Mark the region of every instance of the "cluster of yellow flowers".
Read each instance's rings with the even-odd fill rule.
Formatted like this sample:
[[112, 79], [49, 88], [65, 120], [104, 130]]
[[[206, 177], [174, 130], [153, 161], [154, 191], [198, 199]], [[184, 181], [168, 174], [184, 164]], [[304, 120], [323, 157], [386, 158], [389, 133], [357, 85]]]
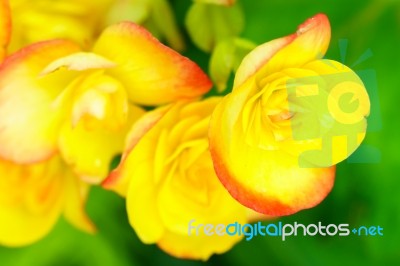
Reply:
[[[260, 45], [244, 58], [236, 74], [232, 92], [224, 97], [200, 98], [211, 89], [212, 83], [204, 72], [193, 62], [161, 43], [144, 28], [132, 22], [116, 22], [118, 17], [144, 23], [155, 6], [166, 6], [167, 2], [159, 0], [135, 1], [135, 8], [122, 1], [109, 0], [93, 1], [50, 1], [0, 0], [0, 245], [17, 246], [30, 244], [44, 237], [62, 215], [76, 227], [94, 233], [95, 227], [84, 211], [90, 185], [97, 185], [115, 191], [127, 199], [127, 210], [130, 224], [144, 243], [156, 243], [165, 251], [177, 257], [206, 260], [213, 254], [228, 251], [241, 237], [224, 236], [188, 235], [188, 222], [195, 218], [199, 223], [226, 224], [236, 222], [244, 223], [270, 216], [288, 215], [316, 205], [325, 198], [333, 186], [336, 164], [349, 156], [364, 138], [369, 107], [368, 95], [360, 100], [361, 110], [352, 119], [358, 121], [360, 131], [356, 144], [350, 148], [344, 144], [333, 146], [329, 154], [335, 154], [328, 163], [322, 164], [312, 158], [308, 160], [312, 167], [302, 167], [298, 160], [304, 152], [322, 148], [321, 137], [332, 128], [321, 127], [313, 140], [296, 140], [292, 131], [308, 122], [306, 107], [290, 108], [288, 88], [288, 80], [318, 76], [326, 86], [320, 88], [320, 93], [329, 93], [332, 86], [328, 78], [334, 74], [344, 74], [350, 87], [357, 87], [362, 96], [365, 90], [357, 75], [348, 68], [337, 62], [320, 59], [326, 52], [330, 39], [330, 26], [327, 16], [320, 14], [302, 24], [295, 34]], [[162, 34], [173, 48], [183, 47], [173, 25]], [[109, 174], [110, 162], [117, 154], [123, 154], [119, 166]], [[232, 5], [234, 1], [209, 1], [213, 4]], [[156, 107], [147, 113], [142, 106]]]

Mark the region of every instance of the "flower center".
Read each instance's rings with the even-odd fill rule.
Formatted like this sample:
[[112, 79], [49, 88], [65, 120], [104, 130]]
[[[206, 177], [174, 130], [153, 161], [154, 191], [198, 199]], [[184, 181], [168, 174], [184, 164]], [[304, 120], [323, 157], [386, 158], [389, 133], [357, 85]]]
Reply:
[[76, 126], [79, 122], [83, 122], [86, 128], [93, 129], [101, 127], [113, 131], [117, 131], [126, 124], [128, 113], [128, 102], [126, 93], [124, 87], [117, 81], [111, 77], [104, 74], [100, 71], [93, 72], [94, 73], [80, 77], [72, 83], [72, 93], [71, 97], [72, 102], [71, 121], [73, 126]]
[[280, 73], [274, 74], [254, 84], [259, 88], [255, 94], [249, 98], [243, 110], [243, 128], [246, 134], [246, 140], [249, 145], [264, 149], [273, 150], [279, 148], [280, 142], [287, 140], [291, 138], [291, 125], [290, 121], [294, 114], [289, 110], [288, 95], [286, 87], [287, 76]]

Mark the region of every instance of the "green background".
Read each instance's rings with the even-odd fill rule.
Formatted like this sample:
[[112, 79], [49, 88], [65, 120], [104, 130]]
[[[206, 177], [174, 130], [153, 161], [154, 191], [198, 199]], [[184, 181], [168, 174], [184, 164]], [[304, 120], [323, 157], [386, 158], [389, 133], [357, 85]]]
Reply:
[[[375, 163], [352, 164], [345, 162], [339, 163], [334, 189], [322, 203], [313, 209], [302, 211], [294, 215], [273, 221], [308, 223], [348, 223], [353, 227], [378, 225], [384, 228], [384, 236], [316, 237], [306, 236], [290, 237], [284, 242], [278, 237], [256, 237], [249, 241], [242, 241], [231, 250], [223, 255], [214, 255], [206, 264], [213, 265], [400, 265], [400, 158], [399, 154], [400, 142], [400, 127], [398, 115], [400, 96], [400, 78], [399, 73], [400, 51], [400, 1], [328, 0], [307, 1], [303, 0], [279, 0], [267, 1], [245, 0], [240, 2], [245, 12], [246, 24], [242, 36], [259, 44], [294, 32], [297, 26], [307, 18], [319, 12], [325, 13], [329, 16], [332, 27], [332, 39], [327, 58], [342, 61], [338, 41], [345, 38], [348, 42], [347, 56], [343, 62], [351, 67], [369, 48], [374, 56], [352, 67], [356, 70], [374, 70], [376, 75], [378, 97], [373, 96], [373, 113], [369, 123], [372, 127], [364, 143], [375, 149], [375, 153], [362, 154]], [[88, 235], [75, 229], [62, 219], [48, 237], [33, 245], [22, 248], [0, 248], [0, 265], [78, 265], [202, 265], [206, 263], [196, 261], [178, 260], [164, 253], [154, 245], [145, 245], [140, 242], [127, 222], [124, 200], [111, 192], [93, 188], [88, 204], [88, 213], [98, 227], [98, 234], [94, 236]], [[206, 69], [209, 56], [190, 45], [186, 54]], [[172, 2], [182, 28], [185, 13], [192, 1], [186, 0], [176, 0]], [[369, 94], [377, 94], [374, 89]]]

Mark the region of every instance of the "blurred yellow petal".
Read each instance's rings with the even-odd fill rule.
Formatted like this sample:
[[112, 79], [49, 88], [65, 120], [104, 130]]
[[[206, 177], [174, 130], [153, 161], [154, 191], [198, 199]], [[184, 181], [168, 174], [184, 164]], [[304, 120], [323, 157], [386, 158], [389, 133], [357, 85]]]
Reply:
[[86, 200], [89, 192], [89, 185], [80, 180], [78, 177], [71, 172], [67, 170], [64, 176], [63, 180], [64, 184], [63, 188], [66, 196], [64, 210], [63, 214], [68, 221], [76, 227], [80, 229], [89, 233], [95, 233], [96, 231], [95, 225], [93, 223], [87, 215], [85, 209]]
[[63, 204], [63, 199], [65, 191], [63, 185], [63, 177], [60, 169], [61, 163], [58, 157], [54, 157], [52, 160], [37, 164], [26, 166], [17, 165], [4, 161], [0, 161], [0, 244], [8, 246], [19, 246], [31, 244], [47, 235], [54, 225], [62, 212]]
[[49, 41], [30, 46], [9, 57], [0, 67], [0, 118], [0, 128], [2, 129], [0, 133], [0, 156], [7, 159], [20, 163], [27, 163], [39, 161], [49, 157], [56, 151], [57, 137], [58, 131], [61, 123], [64, 110], [54, 107], [53, 103], [59, 94], [66, 86], [74, 73], [54, 73], [45, 77], [38, 77], [43, 68], [56, 59], [78, 51], [79, 48], [70, 42], [62, 41]]
[[90, 48], [99, 30], [99, 25], [107, 8], [115, 0], [100, 0], [96, 1], [90, 0], [60, 0], [56, 1], [48, 0], [37, 0], [33, 1], [25, 0], [12, 0], [10, 3], [13, 20], [12, 36], [9, 51], [14, 52], [25, 46], [41, 41], [57, 39], [65, 39], [73, 41], [85, 48]]
[[41, 239], [47, 235], [56, 223], [60, 215], [64, 214], [67, 220], [80, 229], [89, 232], [94, 232], [95, 228], [93, 224], [87, 216], [84, 207], [88, 192], [88, 185], [84, 183], [68, 169], [59, 156], [55, 156], [47, 160], [39, 163], [27, 165], [14, 164], [1, 159], [0, 164], [0, 244], [8, 246], [21, 246], [31, 244]]
[[118, 66], [106, 72], [121, 81], [127, 90], [129, 99], [134, 103], [148, 105], [157, 105], [167, 103], [178, 99], [198, 97], [210, 90], [212, 85], [210, 81], [203, 71], [193, 62], [167, 47], [162, 44], [141, 27], [132, 23], [124, 22], [109, 27], [105, 30], [96, 43], [93, 52], [102, 56], [116, 63]]
[[263, 76], [268, 75], [276, 71], [279, 71], [285, 68], [296, 67], [300, 67], [306, 63], [324, 56], [328, 48], [330, 40], [331, 34], [330, 24], [328, 18], [323, 14], [318, 14], [300, 25], [296, 33], [282, 38], [271, 41], [259, 46], [247, 55], [244, 59], [236, 74], [234, 84], [234, 88], [238, 87], [246, 81], [249, 77], [258, 72]]
[[0, 64], [4, 58], [6, 54], [6, 49], [10, 39], [11, 33], [11, 20], [10, 11], [9, 7], [8, 0], [0, 0]]
[[87, 182], [98, 184], [107, 176], [112, 158], [122, 152], [124, 145], [124, 140], [131, 124], [141, 116], [144, 112], [141, 108], [134, 106], [129, 106], [128, 117], [124, 127], [116, 131], [109, 130], [100, 126], [89, 128], [85, 125], [85, 121], [79, 122], [75, 127], [68, 121], [64, 124], [60, 133], [59, 145], [61, 153], [68, 164], [70, 164], [76, 173]]

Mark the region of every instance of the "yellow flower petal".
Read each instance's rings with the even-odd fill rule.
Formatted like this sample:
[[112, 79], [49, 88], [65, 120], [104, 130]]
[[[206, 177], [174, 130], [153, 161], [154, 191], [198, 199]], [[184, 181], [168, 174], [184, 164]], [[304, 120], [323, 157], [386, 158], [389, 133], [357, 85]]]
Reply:
[[102, 34], [94, 47], [93, 52], [105, 57], [118, 64], [118, 66], [106, 72], [121, 81], [127, 89], [128, 95], [130, 100], [135, 103], [147, 105], [157, 105], [166, 103], [183, 98], [192, 98], [200, 96], [208, 91], [212, 85], [210, 81], [203, 71], [193, 62], [167, 47], [162, 44], [141, 27], [132, 23], [124, 22], [109, 27]]
[[324, 56], [329, 45], [331, 33], [330, 24], [328, 18], [323, 14], [318, 14], [300, 25], [296, 33], [282, 38], [271, 41], [259, 46], [251, 52], [243, 59], [242, 63], [238, 69], [235, 78], [234, 89], [242, 84], [251, 76], [257, 72], [262, 73], [261, 75], [265, 76], [285, 68], [296, 67], [300, 67], [306, 63]]
[[47, 235], [56, 223], [61, 214], [65, 215], [66, 219], [79, 229], [92, 233], [96, 230], [93, 224], [86, 214], [84, 207], [88, 192], [88, 185], [79, 180], [77, 176], [73, 175], [71, 171], [67, 169], [59, 156], [55, 156], [50, 159], [37, 164], [25, 165], [15, 164], [1, 160], [0, 165], [0, 244], [11, 246], [20, 246], [27, 245], [39, 240]]
[[85, 231], [89, 233], [95, 233], [96, 231], [95, 225], [93, 223], [87, 215], [85, 208], [86, 201], [89, 191], [89, 185], [83, 182], [75, 175], [71, 172], [64, 173], [64, 178], [63, 180], [64, 184], [63, 188], [65, 192], [65, 204], [63, 213], [66, 219], [72, 224], [79, 229]]
[[126, 138], [127, 142], [126, 141], [125, 150], [121, 162], [117, 168], [107, 177], [102, 184], [104, 188], [112, 190], [124, 197], [126, 197], [129, 184], [131, 177], [129, 174], [129, 171], [124, 171], [124, 166], [133, 164], [129, 160], [128, 154], [136, 145], [139, 141], [153, 126], [156, 123], [160, 120], [171, 107], [171, 105], [159, 108], [158, 108], [150, 112], [148, 112], [139, 119], [132, 127]]
[[[152, 244], [158, 242], [164, 234], [165, 230], [160, 216], [157, 210], [157, 194], [156, 189], [154, 186], [154, 181], [149, 178], [133, 178], [130, 183], [129, 187], [129, 191], [127, 195], [127, 206], [129, 222], [133, 228], [139, 228], [136, 232], [141, 241], [147, 244]], [[129, 166], [135, 168], [134, 173], [141, 175], [145, 175], [152, 164], [149, 162], [141, 162], [138, 164]], [[127, 173], [133, 173], [133, 170], [129, 169]], [[142, 155], [148, 156], [150, 154], [147, 153]], [[142, 203], [146, 201], [146, 205]]]
[[68, 164], [72, 165], [75, 172], [81, 176], [86, 182], [98, 184], [107, 176], [112, 158], [122, 152], [124, 145], [124, 140], [130, 125], [140, 117], [144, 112], [141, 108], [129, 105], [128, 117], [124, 126], [117, 131], [110, 130], [99, 125], [91, 128], [85, 125], [85, 121], [81, 121], [74, 127], [69, 121], [64, 124], [60, 133], [59, 145], [61, 153]]
[[57, 137], [61, 119], [64, 110], [57, 109], [53, 106], [53, 102], [62, 90], [67, 85], [74, 73], [54, 73], [45, 77], [40, 78], [39, 75], [45, 66], [56, 59], [78, 51], [79, 48], [70, 42], [62, 41], [49, 41], [30, 46], [9, 57], [0, 68], [0, 118], [0, 128], [2, 129], [0, 133], [0, 156], [7, 159], [20, 163], [29, 163], [39, 161], [49, 157], [56, 151]]
[[49, 161], [37, 164], [26, 166], [17, 165], [4, 161], [0, 161], [0, 244], [10, 246], [20, 246], [30, 244], [44, 237], [53, 227], [62, 212], [64, 195], [63, 181], [60, 169], [61, 164], [58, 157], [55, 157]]
[[[156, 181], [154, 177], [149, 175], [148, 170], [156, 172], [157, 165], [155, 163], [157, 156], [162, 156], [162, 154], [155, 154], [153, 149], [148, 148], [157, 146], [157, 140], [152, 136], [147, 138], [141, 138], [138, 143], [134, 146], [132, 151], [128, 153], [124, 153], [120, 174], [129, 184], [127, 194], [127, 206], [129, 221], [133, 228], [141, 228], [135, 232], [142, 241], [147, 244], [156, 243], [161, 238], [165, 231], [161, 218], [158, 212], [157, 201], [157, 194]], [[143, 132], [144, 127], [139, 126], [139, 132], [148, 135], [149, 133]], [[136, 134], [129, 134], [135, 138]]]
[[[156, 166], [153, 161], [154, 153], [147, 147], [156, 145], [157, 141], [148, 137], [145, 141], [142, 137], [165, 115], [171, 106], [166, 106], [147, 113], [135, 123], [127, 137], [127, 141], [120, 165], [111, 174], [103, 183], [103, 187], [113, 190], [123, 196], [127, 197], [127, 204], [129, 209], [135, 209], [135, 215], [130, 215], [129, 220], [132, 226], [137, 226], [144, 229], [137, 232], [140, 239], [145, 243], [155, 243], [161, 238], [165, 231], [162, 225], [161, 219], [157, 211], [156, 190], [154, 186], [154, 180], [150, 178], [132, 178], [133, 174], [137, 172], [139, 176], [147, 175], [148, 169], [152, 169]], [[140, 156], [139, 158], [131, 153], [133, 148]], [[135, 189], [135, 193], [129, 193], [127, 192]], [[146, 198], [146, 204], [143, 204], [143, 198]], [[137, 146], [140, 140], [142, 146]], [[140, 158], [148, 158], [148, 160], [144, 160]]]
[[[234, 201], [220, 183], [215, 174], [210, 155], [208, 151], [208, 142], [203, 138], [203, 144], [195, 143], [187, 143], [187, 146], [180, 153], [181, 158], [177, 158], [175, 162], [176, 166], [175, 174], [164, 178], [163, 184], [159, 191], [158, 198], [158, 210], [165, 226], [169, 231], [183, 235], [187, 234], [188, 225], [188, 221], [195, 218], [197, 222], [202, 224], [207, 223], [217, 224], [219, 223], [228, 224], [235, 221], [245, 223], [245, 209], [238, 202]], [[204, 124], [208, 127], [208, 123]]]

